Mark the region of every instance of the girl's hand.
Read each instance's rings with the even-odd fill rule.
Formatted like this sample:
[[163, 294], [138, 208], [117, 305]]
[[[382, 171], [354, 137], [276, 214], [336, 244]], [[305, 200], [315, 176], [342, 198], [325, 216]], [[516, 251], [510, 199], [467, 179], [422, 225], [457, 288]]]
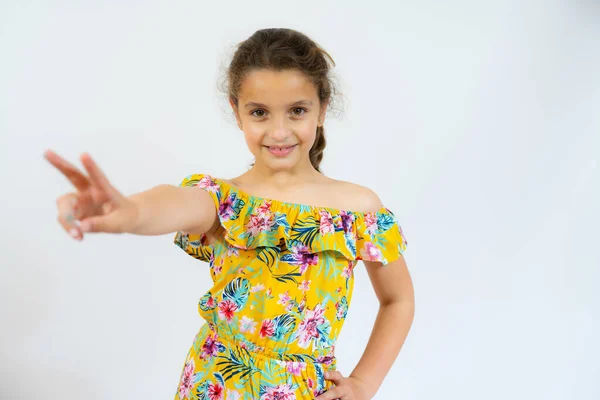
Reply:
[[368, 394], [367, 388], [363, 381], [356, 377], [351, 376], [346, 378], [339, 371], [325, 371], [325, 379], [333, 381], [336, 386], [317, 397], [315, 400], [368, 400], [371, 398]]
[[65, 230], [74, 238], [79, 240], [83, 239], [84, 232], [100, 232], [121, 233], [130, 231], [135, 225], [138, 213], [137, 205], [132, 201], [118, 192], [110, 183], [89, 155], [85, 153], [81, 155], [81, 160], [90, 177], [80, 172], [76, 167], [53, 152], [49, 150], [44, 153], [46, 159], [68, 178], [78, 191], [64, 194], [57, 199], [57, 205], [59, 213], [58, 220]]

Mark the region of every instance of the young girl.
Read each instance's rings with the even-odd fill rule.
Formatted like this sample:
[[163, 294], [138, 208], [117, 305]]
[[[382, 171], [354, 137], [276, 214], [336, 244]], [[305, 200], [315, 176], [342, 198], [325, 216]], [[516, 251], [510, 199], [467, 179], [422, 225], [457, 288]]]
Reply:
[[[203, 173], [188, 175], [179, 186], [161, 185], [126, 198], [114, 188], [87, 153], [80, 157], [89, 177], [49, 150], [46, 158], [69, 178], [78, 190], [58, 198], [59, 220], [66, 231], [80, 241], [87, 232], [103, 232], [157, 235], [175, 232], [174, 242], [188, 254], [209, 264], [214, 286], [199, 299], [199, 313], [207, 322], [201, 327], [186, 358], [175, 399], [244, 400], [342, 399], [363, 400], [373, 398], [396, 358], [412, 324], [414, 310], [413, 287], [402, 255], [407, 244], [396, 218], [373, 191], [365, 187], [323, 176], [319, 168], [325, 145], [323, 122], [334, 89], [329, 74], [331, 57], [307, 36], [289, 29], [261, 29], [239, 45], [228, 70], [228, 97], [238, 124], [255, 159], [251, 169], [236, 178], [222, 179]], [[380, 303], [375, 325], [363, 356], [347, 378], [336, 370], [335, 346], [351, 301], [355, 264], [362, 259]]]

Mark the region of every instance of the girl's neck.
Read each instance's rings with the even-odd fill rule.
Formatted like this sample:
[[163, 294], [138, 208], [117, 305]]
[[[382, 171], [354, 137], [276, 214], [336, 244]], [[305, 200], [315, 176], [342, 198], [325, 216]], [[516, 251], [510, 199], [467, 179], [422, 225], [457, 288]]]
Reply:
[[288, 189], [311, 183], [320, 182], [329, 179], [315, 169], [311, 163], [308, 168], [304, 168], [296, 170], [282, 170], [278, 171], [262, 166], [255, 164], [249, 171], [237, 177], [230, 180], [235, 186], [242, 188], [266, 187], [275, 188], [283, 192]]

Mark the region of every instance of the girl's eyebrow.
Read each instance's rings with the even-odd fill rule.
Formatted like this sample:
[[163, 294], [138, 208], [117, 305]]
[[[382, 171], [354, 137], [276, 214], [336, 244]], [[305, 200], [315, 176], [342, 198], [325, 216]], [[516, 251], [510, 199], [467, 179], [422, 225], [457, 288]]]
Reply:
[[[308, 106], [313, 104], [312, 101], [306, 100], [300, 100], [289, 105], [286, 107], [291, 107], [295, 106], [304, 105]], [[256, 107], [269, 108], [265, 105], [260, 103], [252, 102], [248, 102], [250, 103], [246, 103], [245, 108], [247, 109]]]

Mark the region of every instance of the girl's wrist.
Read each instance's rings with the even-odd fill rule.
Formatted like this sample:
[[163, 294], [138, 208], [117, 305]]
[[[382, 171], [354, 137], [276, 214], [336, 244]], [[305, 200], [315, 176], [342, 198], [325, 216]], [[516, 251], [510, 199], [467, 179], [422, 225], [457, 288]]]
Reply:
[[143, 226], [140, 207], [136, 202], [130, 199], [131, 203], [130, 207], [131, 207], [130, 216], [131, 214], [130, 221], [126, 225], [124, 232], [132, 234], [142, 234], [143, 229], [142, 228]]
[[355, 379], [361, 383], [367, 397], [369, 399], [373, 398], [378, 390], [378, 387], [374, 384], [370, 383], [369, 380], [358, 375], [353, 372], [349, 376], [349, 378]]

